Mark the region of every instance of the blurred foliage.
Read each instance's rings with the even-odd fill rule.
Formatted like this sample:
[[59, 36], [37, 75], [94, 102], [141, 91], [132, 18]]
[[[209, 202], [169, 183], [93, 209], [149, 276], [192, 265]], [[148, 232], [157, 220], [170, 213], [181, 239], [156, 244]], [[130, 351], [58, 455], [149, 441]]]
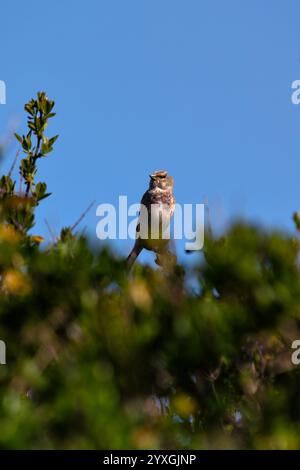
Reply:
[[[32, 100], [24, 107], [29, 114], [28, 134], [17, 137], [26, 156], [19, 165], [24, 188], [16, 193], [16, 183], [10, 175], [1, 178], [0, 261], [0, 337], [7, 345], [7, 365], [0, 365], [0, 448], [53, 449], [129, 449], [152, 448], [169, 449], [244, 448], [291, 449], [300, 447], [300, 369], [291, 363], [291, 342], [300, 338], [300, 302], [299, 243], [296, 237], [237, 222], [219, 239], [206, 238], [204, 254], [193, 269], [180, 266], [167, 273], [138, 264], [130, 276], [126, 271], [125, 262], [105, 247], [95, 252], [84, 237], [75, 236], [67, 226], [57, 241], [43, 250], [38, 246], [42, 238], [27, 234], [34, 224], [34, 209], [47, 194], [45, 183], [35, 183], [38, 160], [47, 156], [57, 138], [47, 139], [43, 133], [54, 106], [44, 93], [39, 93], [36, 101]], [[196, 294], [191, 291], [186, 280], [192, 276]]]

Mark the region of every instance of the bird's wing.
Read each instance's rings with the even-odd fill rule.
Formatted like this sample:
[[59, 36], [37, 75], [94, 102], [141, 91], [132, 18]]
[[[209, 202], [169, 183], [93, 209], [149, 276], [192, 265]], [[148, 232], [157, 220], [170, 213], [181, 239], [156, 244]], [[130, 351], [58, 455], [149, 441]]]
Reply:
[[151, 204], [151, 196], [149, 192], [150, 191], [146, 191], [143, 196], [141, 200], [141, 204], [142, 204], [148, 208]]
[[[141, 200], [140, 204], [143, 205], [148, 209], [151, 205], [151, 194], [150, 196], [149, 191], [146, 191], [143, 196]], [[140, 230], [140, 222], [138, 222], [136, 228], [136, 232], [139, 232]], [[140, 211], [138, 215], [140, 216]]]

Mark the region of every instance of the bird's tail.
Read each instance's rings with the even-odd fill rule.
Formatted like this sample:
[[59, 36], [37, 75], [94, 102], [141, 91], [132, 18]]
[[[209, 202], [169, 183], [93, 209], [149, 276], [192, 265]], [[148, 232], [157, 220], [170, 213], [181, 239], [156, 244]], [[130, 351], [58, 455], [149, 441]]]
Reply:
[[142, 247], [138, 244], [136, 242], [132, 250], [127, 258], [127, 265], [129, 271], [132, 267], [136, 259], [139, 255], [142, 250]]

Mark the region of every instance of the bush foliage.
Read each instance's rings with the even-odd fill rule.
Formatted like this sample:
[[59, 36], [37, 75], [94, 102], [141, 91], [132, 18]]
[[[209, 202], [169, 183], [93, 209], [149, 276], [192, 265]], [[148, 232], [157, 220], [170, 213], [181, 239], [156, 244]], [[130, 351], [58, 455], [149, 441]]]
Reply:
[[[48, 157], [56, 139], [45, 136], [48, 120], [53, 117], [54, 103], [42, 92], [24, 107], [28, 115], [28, 134], [17, 136], [24, 154], [20, 164], [20, 172], [23, 183], [20, 191], [11, 175], [2, 176], [0, 187], [1, 208], [0, 217], [0, 337], [7, 345], [7, 365], [0, 365], [0, 447], [35, 449], [123, 449], [158, 448], [162, 449], [251, 448], [284, 449], [300, 447], [300, 370], [291, 363], [291, 343], [300, 337], [300, 307], [299, 244], [297, 238], [244, 223], [235, 223], [219, 240], [206, 236], [204, 256], [199, 256], [194, 270], [178, 266], [168, 273], [138, 264], [130, 276], [126, 271], [125, 262], [107, 248], [93, 249], [84, 237], [73, 235], [71, 228], [64, 228], [59, 239], [44, 249], [40, 247], [41, 237], [31, 234], [36, 206], [48, 195], [45, 182], [36, 183], [38, 159]], [[191, 275], [198, 289], [191, 293], [186, 281]]]

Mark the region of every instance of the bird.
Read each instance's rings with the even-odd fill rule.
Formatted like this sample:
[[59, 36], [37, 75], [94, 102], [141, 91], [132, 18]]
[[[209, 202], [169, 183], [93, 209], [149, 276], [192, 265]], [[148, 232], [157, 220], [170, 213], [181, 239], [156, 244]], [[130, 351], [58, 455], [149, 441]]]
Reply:
[[141, 200], [141, 208], [136, 229], [136, 237], [134, 246], [127, 258], [127, 263], [128, 269], [131, 269], [136, 259], [144, 248], [156, 253], [156, 263], [165, 268], [169, 261], [174, 262], [174, 254], [169, 251], [169, 238], [163, 238], [163, 234], [169, 226], [172, 217], [174, 212], [175, 204], [175, 198], [173, 193], [174, 181], [173, 177], [168, 175], [167, 170], [158, 170], [149, 175], [150, 179], [148, 188]]

